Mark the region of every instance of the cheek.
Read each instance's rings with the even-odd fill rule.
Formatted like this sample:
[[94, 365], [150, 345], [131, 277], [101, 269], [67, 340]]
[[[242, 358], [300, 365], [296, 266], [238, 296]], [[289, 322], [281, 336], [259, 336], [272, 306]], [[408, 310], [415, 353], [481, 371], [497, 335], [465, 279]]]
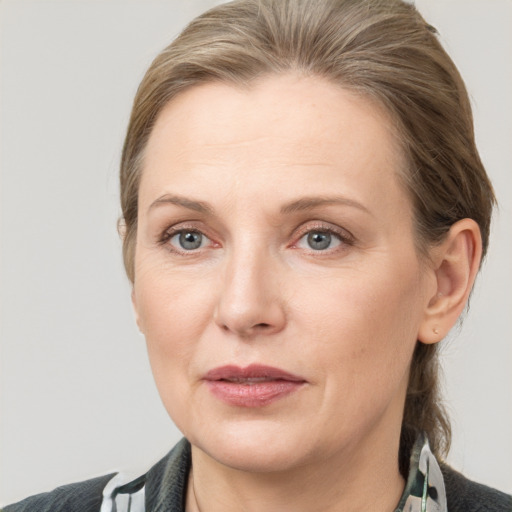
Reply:
[[185, 432], [190, 411], [188, 406], [193, 389], [193, 362], [198, 350], [196, 341], [200, 338], [210, 318], [208, 298], [208, 286], [196, 284], [201, 280], [185, 279], [181, 276], [168, 274], [160, 270], [154, 273], [150, 272], [139, 273], [135, 288], [135, 298], [140, 319], [141, 329], [145, 336], [149, 360], [156, 386], [167, 412], [179, 429]]
[[304, 346], [304, 358], [319, 359], [327, 377], [330, 373], [335, 378], [357, 381], [360, 386], [370, 382], [372, 386], [383, 385], [387, 380], [392, 386], [402, 379], [408, 368], [416, 342], [420, 318], [421, 284], [416, 267], [409, 262], [408, 266], [372, 265], [372, 272], [346, 274], [343, 278], [308, 282], [306, 288], [294, 296], [303, 298], [297, 303], [295, 316], [300, 331], [307, 333], [305, 339], [315, 339], [315, 344]]
[[193, 340], [198, 339], [213, 315], [213, 308], [211, 302], [211, 291], [207, 283], [202, 279], [192, 279], [172, 273], [166, 273], [159, 270], [154, 272], [148, 271], [139, 274], [134, 290], [135, 294], [135, 301], [141, 329], [145, 336], [150, 360], [157, 382], [160, 374], [169, 375], [169, 367], [180, 368], [185, 368], [184, 363], [191, 358], [195, 348]]

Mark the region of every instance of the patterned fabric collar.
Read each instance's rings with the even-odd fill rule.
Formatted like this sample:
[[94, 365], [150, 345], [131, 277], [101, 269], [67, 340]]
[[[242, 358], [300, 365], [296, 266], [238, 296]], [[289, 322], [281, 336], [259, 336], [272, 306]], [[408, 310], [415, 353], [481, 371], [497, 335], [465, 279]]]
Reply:
[[[401, 498], [394, 512], [448, 512], [444, 482], [440, 467], [431, 451], [426, 436], [422, 434], [418, 437], [412, 451], [408, 478]], [[155, 473], [151, 471], [136, 478], [120, 473], [109, 481], [103, 492], [103, 500], [100, 512], [146, 512], [146, 498], [145, 494], [148, 475]], [[176, 468], [168, 474], [171, 479], [163, 488], [168, 493], [175, 490], [171, 486], [178, 486], [182, 487], [180, 510], [172, 508], [172, 512], [183, 512], [182, 505], [184, 501], [185, 482], [181, 475], [185, 468], [187, 475], [190, 467], [190, 448], [188, 442], [183, 439], [167, 457], [168, 459], [166, 466]], [[151, 506], [147, 510], [154, 510]]]
[[446, 493], [443, 476], [439, 465], [436, 459], [432, 453], [427, 439], [425, 435], [421, 434], [416, 441], [411, 454], [409, 474], [403, 494], [395, 512], [448, 512], [447, 507]]

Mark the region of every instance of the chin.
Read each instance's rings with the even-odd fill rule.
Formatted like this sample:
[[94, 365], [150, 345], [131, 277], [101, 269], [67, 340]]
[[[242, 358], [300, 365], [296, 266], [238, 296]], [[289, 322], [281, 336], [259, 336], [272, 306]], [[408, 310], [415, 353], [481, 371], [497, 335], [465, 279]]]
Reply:
[[219, 463], [240, 471], [262, 473], [286, 471], [305, 463], [313, 450], [308, 450], [303, 436], [293, 432], [291, 428], [270, 422], [254, 421], [237, 422], [222, 429], [211, 429], [205, 434], [189, 439], [195, 446]]

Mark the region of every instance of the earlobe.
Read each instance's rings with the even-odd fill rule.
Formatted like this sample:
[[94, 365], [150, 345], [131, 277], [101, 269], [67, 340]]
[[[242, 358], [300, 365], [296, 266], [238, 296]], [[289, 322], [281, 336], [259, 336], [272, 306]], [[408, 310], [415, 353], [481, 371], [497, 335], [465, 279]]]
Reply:
[[435, 293], [429, 299], [418, 334], [419, 341], [428, 344], [435, 343], [443, 339], [454, 325], [465, 307], [475, 280], [480, 264], [482, 250], [481, 233], [478, 225], [473, 219], [463, 219], [452, 225], [444, 241], [433, 249], [432, 254], [436, 284]]

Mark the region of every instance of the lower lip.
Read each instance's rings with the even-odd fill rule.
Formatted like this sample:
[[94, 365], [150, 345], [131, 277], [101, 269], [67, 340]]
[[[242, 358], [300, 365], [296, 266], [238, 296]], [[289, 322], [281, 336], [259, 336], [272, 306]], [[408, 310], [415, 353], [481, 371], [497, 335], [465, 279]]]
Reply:
[[207, 381], [208, 386], [213, 395], [228, 404], [240, 407], [263, 407], [293, 393], [302, 387], [305, 382], [298, 382], [283, 380], [273, 380], [271, 381], [260, 382], [249, 384], [245, 384], [237, 382], [219, 381]]

